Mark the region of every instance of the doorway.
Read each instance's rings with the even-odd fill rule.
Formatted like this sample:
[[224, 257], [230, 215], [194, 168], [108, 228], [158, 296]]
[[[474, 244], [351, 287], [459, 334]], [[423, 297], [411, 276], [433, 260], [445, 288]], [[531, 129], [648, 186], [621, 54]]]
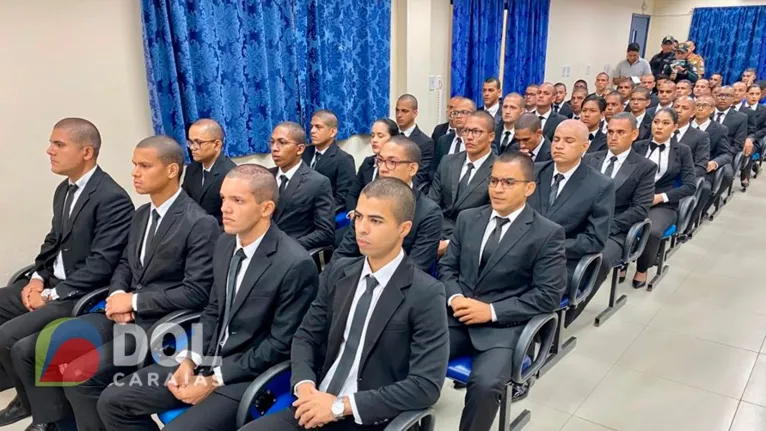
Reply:
[[645, 56], [646, 45], [650, 19], [650, 15], [634, 14], [632, 16], [631, 26], [629, 36], [629, 43], [638, 43], [640, 48], [640, 55], [643, 59]]

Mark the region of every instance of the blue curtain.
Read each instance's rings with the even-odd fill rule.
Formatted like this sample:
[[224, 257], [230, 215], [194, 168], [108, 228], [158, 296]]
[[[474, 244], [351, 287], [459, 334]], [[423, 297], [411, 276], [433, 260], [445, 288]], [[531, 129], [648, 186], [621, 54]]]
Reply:
[[[368, 130], [373, 117], [388, 114], [390, 15], [390, 0], [375, 0], [376, 7], [349, 0], [142, 0], [144, 44], [149, 96], [155, 133], [167, 134], [184, 143], [188, 126], [198, 118], [209, 117], [221, 122], [226, 134], [226, 153], [231, 156], [269, 152], [267, 140], [273, 127], [281, 121], [290, 120], [308, 124], [311, 110], [321, 107], [335, 110], [343, 127], [339, 137]], [[380, 93], [363, 96], [361, 91], [372, 90]]]
[[725, 83], [729, 84], [739, 80], [742, 72], [749, 67], [757, 68], [757, 76], [761, 77], [766, 75], [766, 6], [744, 7], [694, 8], [689, 38], [697, 44], [696, 52], [704, 58], [706, 75], [710, 75], [715, 72], [721, 72]]
[[529, 83], [541, 83], [544, 78], [547, 46], [550, 0], [509, 0], [505, 40], [503, 84], [503, 93], [518, 92], [522, 94]]
[[451, 92], [452, 96], [461, 95], [473, 99], [479, 106], [483, 105], [482, 100], [482, 91], [483, 81], [490, 77], [497, 77], [499, 73], [500, 50], [502, 38], [503, 15], [505, 0], [454, 0], [453, 5], [451, 78]]

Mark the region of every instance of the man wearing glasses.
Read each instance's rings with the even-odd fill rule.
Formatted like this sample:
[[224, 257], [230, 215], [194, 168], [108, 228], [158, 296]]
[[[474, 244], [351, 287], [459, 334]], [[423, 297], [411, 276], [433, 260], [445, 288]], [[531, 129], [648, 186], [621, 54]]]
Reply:
[[220, 188], [225, 175], [237, 165], [223, 153], [223, 143], [224, 135], [222, 127], [214, 119], [199, 119], [189, 127], [187, 145], [193, 161], [188, 167], [182, 185], [183, 190], [209, 214], [216, 218], [220, 227], [222, 223]]
[[[438, 244], [442, 229], [442, 215], [439, 206], [418, 189], [413, 187], [413, 182], [418, 172], [421, 158], [420, 147], [415, 143], [406, 137], [399, 135], [384, 143], [376, 159], [376, 164], [380, 177], [390, 177], [399, 179], [413, 188], [416, 206], [411, 229], [403, 241], [402, 247], [412, 261], [414, 265], [424, 271], [429, 272], [431, 267], [436, 261]], [[348, 229], [345, 234], [339, 246], [333, 253], [333, 260], [342, 257], [360, 257], [361, 253], [357, 241], [355, 229]]]
[[449, 113], [455, 129], [455, 133], [449, 133], [439, 138], [436, 144], [434, 158], [431, 164], [432, 177], [438, 171], [438, 167], [443, 157], [448, 154], [455, 154], [465, 150], [465, 139], [463, 135], [463, 129], [465, 126], [468, 116], [476, 110], [476, 105], [471, 99], [460, 97], [454, 103], [453, 110]]
[[[711, 205], [720, 197], [732, 182], [734, 173], [731, 164], [733, 158], [730, 146], [727, 127], [710, 119], [717, 108], [715, 100], [712, 96], [706, 95], [696, 98], [696, 107], [693, 120], [690, 127], [706, 133], [709, 137], [710, 146], [709, 159], [707, 163], [705, 181], [702, 185], [702, 190], [699, 203], [695, 211], [701, 211], [706, 214]], [[719, 169], [724, 169], [724, 179], [716, 195], [711, 198], [712, 188], [715, 178], [715, 172]], [[699, 213], [694, 213], [694, 220], [698, 217]]]
[[[491, 428], [502, 394], [511, 375], [511, 365], [514, 349], [527, 321], [540, 314], [552, 312], [556, 309], [567, 285], [565, 234], [563, 228], [545, 218], [525, 202], [535, 191], [534, 164], [526, 154], [508, 152], [495, 159], [486, 187], [492, 204], [463, 211], [460, 215], [446, 253], [439, 263], [439, 279], [445, 284], [449, 317], [450, 358], [469, 355], [474, 358], [459, 429], [463, 431], [487, 431]], [[516, 400], [526, 394], [526, 388], [517, 388], [513, 395]]]
[[651, 124], [653, 119], [653, 115], [647, 112], [647, 108], [650, 102], [650, 91], [643, 87], [637, 87], [632, 93], [629, 104], [630, 111], [636, 118], [639, 134], [637, 140], [641, 140], [648, 139], [651, 135]]

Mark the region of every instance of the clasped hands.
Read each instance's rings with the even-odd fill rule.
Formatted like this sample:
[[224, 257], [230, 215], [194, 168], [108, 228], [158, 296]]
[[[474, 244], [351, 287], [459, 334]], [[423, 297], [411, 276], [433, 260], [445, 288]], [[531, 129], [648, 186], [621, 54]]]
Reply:
[[455, 296], [450, 303], [455, 318], [465, 325], [472, 325], [488, 323], [492, 321], [492, 313], [490, 304], [487, 304], [480, 301], [462, 296]]
[[203, 376], [193, 374], [196, 366], [190, 359], [185, 359], [176, 370], [167, 385], [168, 390], [179, 400], [190, 405], [197, 405], [208, 397], [220, 383], [212, 376]]
[[110, 296], [106, 300], [106, 309], [105, 309], [107, 318], [108, 318], [116, 323], [129, 323], [135, 320], [135, 316], [132, 303], [133, 295], [132, 293], [119, 292]]
[[21, 299], [24, 306], [28, 311], [33, 311], [44, 306], [47, 302], [42, 296], [42, 294], [44, 287], [42, 280], [36, 279], [31, 279], [27, 285], [21, 290]]
[[[292, 404], [296, 408], [295, 417], [301, 427], [308, 429], [319, 428], [337, 420], [333, 414], [331, 408], [337, 397], [331, 394], [317, 390], [313, 382], [305, 382], [298, 385], [296, 389], [298, 399]], [[345, 411], [350, 410], [348, 401], [344, 398], [344, 402], [346, 405]]]

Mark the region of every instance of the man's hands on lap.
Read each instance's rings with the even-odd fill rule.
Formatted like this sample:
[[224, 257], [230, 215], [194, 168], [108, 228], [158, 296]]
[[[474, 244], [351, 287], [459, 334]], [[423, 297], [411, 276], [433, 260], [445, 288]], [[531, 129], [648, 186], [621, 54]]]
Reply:
[[[24, 307], [31, 311], [43, 305], [44, 305], [44, 300], [42, 305], [36, 300], [38, 296], [40, 301], [42, 301], [41, 294], [44, 289], [44, 286], [42, 280], [36, 279], [31, 279], [26, 286], [22, 289], [21, 294], [21, 299]], [[38, 306], [33, 308], [30, 302], [33, 293], [36, 293], [35, 302]]]
[[484, 324], [492, 321], [492, 314], [490, 305], [477, 300], [461, 296], [457, 296], [451, 300], [451, 307], [453, 310], [453, 315], [462, 323], [468, 325]]
[[[296, 408], [295, 419], [298, 420], [300, 426], [306, 429], [320, 428], [329, 423], [336, 421], [335, 417], [332, 412], [331, 408], [337, 397], [331, 394], [317, 390], [313, 382], [306, 382], [297, 386], [296, 389], [298, 399], [292, 404]], [[346, 405], [346, 412], [350, 411], [349, 401], [345, 401]]]

